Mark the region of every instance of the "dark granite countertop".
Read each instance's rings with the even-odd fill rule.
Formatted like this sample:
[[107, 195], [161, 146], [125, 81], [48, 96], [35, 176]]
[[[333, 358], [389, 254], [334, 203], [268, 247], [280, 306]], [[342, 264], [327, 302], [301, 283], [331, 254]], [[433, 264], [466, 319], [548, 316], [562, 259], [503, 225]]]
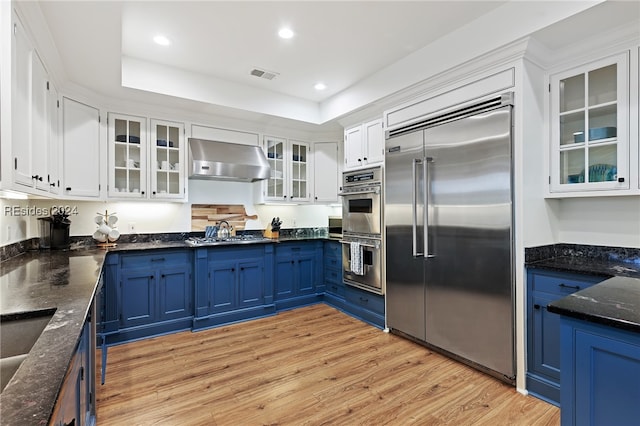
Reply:
[[548, 305], [548, 311], [578, 319], [622, 329], [633, 332], [640, 333], [640, 279], [627, 277], [613, 277], [591, 287], [574, 293]]
[[105, 256], [105, 251], [97, 249], [83, 249], [66, 251], [35, 251], [27, 252], [0, 263], [0, 313], [4, 318], [21, 313], [56, 308], [55, 313], [14, 376], [0, 396], [1, 415], [0, 425], [46, 425], [52, 412], [56, 399], [77, 344], [94, 294]]
[[531, 248], [525, 249], [525, 262], [527, 267], [539, 268], [564, 272], [572, 272], [606, 277], [621, 276], [636, 278], [640, 278], [640, 249], [569, 244], [555, 244], [555, 245]]

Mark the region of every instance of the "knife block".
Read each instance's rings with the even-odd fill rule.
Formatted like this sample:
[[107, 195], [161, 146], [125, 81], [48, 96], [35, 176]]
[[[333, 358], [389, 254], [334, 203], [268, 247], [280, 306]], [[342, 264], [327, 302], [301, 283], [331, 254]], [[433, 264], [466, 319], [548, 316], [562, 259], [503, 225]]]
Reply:
[[279, 230], [275, 231], [274, 232], [270, 226], [269, 228], [265, 229], [264, 233], [264, 237], [266, 238], [277, 239], [279, 238]]

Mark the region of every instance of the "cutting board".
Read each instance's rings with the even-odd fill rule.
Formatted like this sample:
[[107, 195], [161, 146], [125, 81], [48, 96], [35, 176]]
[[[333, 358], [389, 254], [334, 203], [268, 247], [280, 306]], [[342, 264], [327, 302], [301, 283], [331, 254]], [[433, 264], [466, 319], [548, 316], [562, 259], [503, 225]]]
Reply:
[[226, 220], [233, 228], [232, 235], [234, 235], [236, 230], [245, 230], [246, 220], [254, 220], [259, 217], [256, 215], [247, 215], [244, 205], [221, 205], [199, 204], [192, 204], [191, 209], [191, 231], [204, 231], [207, 226], [219, 225], [220, 221]]

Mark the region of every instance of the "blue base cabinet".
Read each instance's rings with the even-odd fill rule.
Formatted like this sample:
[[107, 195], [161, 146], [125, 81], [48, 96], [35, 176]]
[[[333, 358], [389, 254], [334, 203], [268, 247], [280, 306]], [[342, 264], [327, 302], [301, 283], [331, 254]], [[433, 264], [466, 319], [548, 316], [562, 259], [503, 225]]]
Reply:
[[272, 315], [281, 310], [291, 309], [323, 301], [349, 314], [380, 328], [384, 328], [384, 297], [345, 284], [342, 279], [342, 247], [338, 241], [303, 240], [263, 244], [228, 245], [178, 249], [159, 249], [109, 253], [105, 261], [104, 271], [105, 285], [99, 294], [100, 322], [98, 326], [98, 336], [103, 349], [109, 345], [187, 329], [197, 330]]
[[527, 370], [526, 377], [527, 389], [531, 394], [555, 405], [560, 405], [560, 316], [547, 311], [546, 307], [550, 302], [557, 300], [577, 291], [591, 286], [605, 279], [601, 277], [560, 272], [541, 269], [529, 268], [527, 272], [527, 286], [528, 290], [527, 307]]
[[272, 276], [273, 248], [270, 244], [259, 244], [248, 246], [196, 248], [195, 272], [196, 278], [196, 304], [193, 329], [200, 329], [259, 317], [275, 313]]
[[112, 253], [106, 258], [105, 285], [102, 295], [103, 301], [100, 335], [106, 340], [106, 344], [119, 343], [191, 328], [193, 313], [192, 250], [168, 250], [147, 250], [138, 252]]
[[342, 278], [342, 245], [336, 241], [329, 241], [324, 243], [323, 258], [323, 268], [325, 291], [325, 298], [335, 298], [344, 301], [345, 295], [345, 284]]
[[274, 295], [277, 310], [293, 308], [321, 301], [324, 288], [322, 281], [322, 241], [296, 241], [278, 243], [275, 248]]
[[95, 301], [91, 306], [88, 316], [83, 327], [81, 335], [66, 374], [49, 424], [53, 426], [64, 426], [68, 425], [83, 426], [91, 426], [96, 424], [95, 399], [95, 324], [94, 324], [97, 307]]
[[562, 385], [561, 394], [561, 422], [563, 426], [577, 425], [581, 426], [638, 425], [640, 421], [640, 334], [588, 322], [562, 317], [561, 323], [562, 343], [561, 361], [562, 365], [561, 380]]

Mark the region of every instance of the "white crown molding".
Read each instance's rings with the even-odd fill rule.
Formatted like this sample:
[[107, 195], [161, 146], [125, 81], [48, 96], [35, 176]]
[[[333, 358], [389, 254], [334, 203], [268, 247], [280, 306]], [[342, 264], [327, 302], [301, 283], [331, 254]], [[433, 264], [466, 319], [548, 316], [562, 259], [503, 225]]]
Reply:
[[631, 23], [611, 28], [610, 30], [593, 34], [591, 37], [584, 39], [558, 50], [553, 51], [547, 50], [548, 54], [546, 60], [542, 61], [543, 68], [552, 73], [558, 70], [573, 66], [578, 63], [582, 63], [587, 62], [595, 58], [607, 56], [640, 45], [640, 26], [636, 21]]

